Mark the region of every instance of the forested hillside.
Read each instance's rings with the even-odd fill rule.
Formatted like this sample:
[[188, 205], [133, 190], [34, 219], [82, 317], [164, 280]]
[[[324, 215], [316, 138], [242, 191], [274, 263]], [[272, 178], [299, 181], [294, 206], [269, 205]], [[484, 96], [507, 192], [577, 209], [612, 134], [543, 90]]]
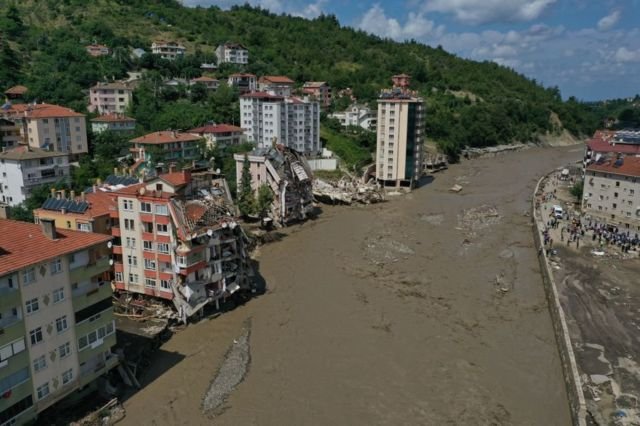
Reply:
[[[229, 40], [244, 43], [250, 51], [250, 63], [246, 70], [258, 75], [283, 73], [301, 84], [306, 80], [327, 81], [334, 89], [351, 88], [358, 100], [373, 101], [379, 90], [389, 86], [391, 75], [403, 72], [413, 75], [413, 85], [428, 101], [427, 135], [447, 152], [454, 155], [464, 145], [485, 146], [514, 141], [536, 141], [540, 135], [561, 130], [549, 117], [556, 112], [564, 128], [577, 136], [590, 135], [600, 123], [596, 111], [573, 99], [563, 103], [557, 88], [545, 88], [511, 70], [491, 62], [477, 62], [461, 59], [439, 48], [431, 48], [415, 42], [398, 43], [344, 27], [332, 16], [322, 16], [313, 20], [273, 14], [261, 9], [244, 6], [225, 11], [215, 8], [187, 8], [172, 0], [0, 0], [0, 90], [19, 83], [27, 86], [32, 99], [67, 105], [78, 110], [85, 109], [87, 89], [99, 80], [123, 77], [128, 70], [148, 69], [152, 71], [137, 93], [132, 113], [145, 130], [191, 127], [210, 119], [232, 121], [237, 118], [235, 94], [229, 89], [210, 97], [171, 91], [157, 91], [161, 77], [194, 77], [200, 75], [199, 63], [213, 61], [213, 51], [219, 43]], [[129, 54], [131, 48], [141, 47], [147, 49], [155, 38], [178, 40], [188, 47], [188, 56], [172, 63], [150, 57], [133, 60]], [[108, 45], [114, 52], [112, 57], [90, 58], [83, 46], [94, 41]], [[222, 66], [215, 75], [225, 77], [236, 68]]]

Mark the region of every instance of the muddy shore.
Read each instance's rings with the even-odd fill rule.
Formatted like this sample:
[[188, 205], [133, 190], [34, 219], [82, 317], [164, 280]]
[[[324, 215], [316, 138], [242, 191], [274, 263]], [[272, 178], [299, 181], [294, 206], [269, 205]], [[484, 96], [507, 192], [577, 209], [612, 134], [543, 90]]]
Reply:
[[[582, 157], [580, 147], [538, 148], [457, 164], [414, 193], [374, 206], [324, 207], [320, 219], [292, 229], [284, 240], [261, 248], [260, 270], [270, 288], [267, 294], [230, 313], [188, 327], [166, 343], [143, 382], [144, 388], [125, 402], [126, 418], [120, 424], [236, 425], [329, 424], [424, 424], [567, 425], [570, 420], [562, 373], [531, 235], [529, 200], [537, 179], [550, 170]], [[251, 362], [242, 383], [230, 394], [223, 408], [212, 414], [201, 407], [225, 355], [243, 333], [248, 318], [251, 322], [249, 349]], [[457, 195], [447, 190], [456, 183], [464, 187]]]

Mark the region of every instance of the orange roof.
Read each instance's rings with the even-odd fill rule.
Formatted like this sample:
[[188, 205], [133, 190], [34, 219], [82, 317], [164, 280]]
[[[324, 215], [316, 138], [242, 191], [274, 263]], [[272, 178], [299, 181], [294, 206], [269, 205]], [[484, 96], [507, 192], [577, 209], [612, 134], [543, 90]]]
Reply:
[[200, 76], [202, 77], [195, 78], [191, 81], [205, 81], [210, 82], [219, 81], [216, 79], [211, 77], [205, 76]]
[[159, 176], [159, 178], [165, 181], [173, 186], [181, 186], [186, 184], [191, 181], [190, 174], [181, 171], [177, 172], [166, 173]]
[[0, 276], [62, 255], [69, 254], [99, 244], [108, 242], [112, 237], [107, 235], [57, 228], [57, 238], [52, 240], [45, 236], [40, 225], [36, 224], [5, 219], [0, 219]]
[[28, 90], [28, 88], [24, 86], [20, 85], [16, 85], [6, 90], [4, 93], [8, 95], [21, 95], [25, 94]]
[[596, 171], [625, 176], [636, 177], [640, 177], [640, 157], [625, 157], [620, 160], [622, 164], [616, 165], [616, 159], [608, 159], [601, 163], [593, 163], [587, 166], [587, 171]]
[[134, 122], [137, 121], [133, 118], [128, 117], [121, 114], [105, 114], [90, 120], [93, 122]]
[[248, 73], [234, 73], [229, 75], [229, 78], [234, 77], [256, 77], [256, 75]]
[[202, 134], [232, 133], [233, 132], [245, 132], [242, 128], [237, 126], [226, 124], [220, 124], [216, 125], [208, 125], [192, 129], [188, 131], [189, 133]]
[[295, 82], [289, 78], [285, 76], [264, 76], [260, 78], [259, 82], [262, 83], [270, 83], [289, 84], [294, 84]]
[[303, 87], [306, 88], [320, 88], [320, 87], [328, 85], [326, 82], [322, 82], [312, 81], [310, 82], [305, 82]]
[[[111, 192], [107, 192], [98, 190], [97, 192], [87, 193], [85, 196], [85, 200], [89, 205], [88, 209], [82, 213], [77, 213], [66, 211], [65, 215], [80, 217], [93, 218], [109, 214], [112, 208], [117, 207], [115, 199]], [[37, 216], [41, 218], [49, 215], [46, 213], [54, 213], [58, 214], [61, 212], [54, 210], [50, 210], [42, 208], [34, 209], [34, 213], [37, 212]]]
[[196, 141], [200, 139], [200, 137], [185, 133], [169, 131], [159, 131], [142, 136], [134, 139], [129, 142], [135, 143], [146, 144], [165, 144], [175, 142], [185, 142]]
[[84, 115], [76, 112], [71, 109], [62, 106], [42, 103], [40, 104], [19, 104], [13, 105], [5, 112], [9, 115], [25, 115], [29, 118], [79, 117], [84, 117]]

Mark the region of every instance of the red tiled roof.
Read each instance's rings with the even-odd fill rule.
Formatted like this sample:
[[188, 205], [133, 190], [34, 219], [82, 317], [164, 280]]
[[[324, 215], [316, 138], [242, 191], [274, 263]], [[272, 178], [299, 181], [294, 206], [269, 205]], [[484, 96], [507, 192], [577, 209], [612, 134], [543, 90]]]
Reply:
[[16, 85], [6, 90], [4, 93], [8, 95], [21, 95], [25, 94], [28, 90], [28, 88], [24, 86], [20, 85]]
[[256, 77], [256, 75], [248, 73], [234, 73], [229, 75], [229, 78], [234, 77]]
[[258, 91], [254, 91], [254, 92], [244, 94], [239, 97], [249, 98], [270, 99], [276, 100], [280, 100], [285, 99], [281, 96], [278, 96], [270, 94], [270, 93]]
[[236, 126], [227, 124], [220, 124], [216, 125], [208, 125], [188, 130], [189, 133], [201, 134], [215, 134], [220, 133], [241, 132], [245, 131], [240, 127]]
[[285, 76], [264, 76], [260, 78], [259, 82], [262, 83], [269, 83], [288, 84], [294, 84], [295, 82], [289, 78]]
[[57, 229], [57, 238], [52, 240], [45, 236], [40, 225], [36, 224], [5, 219], [0, 219], [0, 276], [53, 258], [87, 248], [111, 240], [111, 236], [65, 229]]
[[596, 153], [612, 153], [629, 154], [640, 155], [640, 145], [628, 144], [618, 142], [616, 143], [611, 143], [615, 133], [616, 132], [603, 130], [604, 131], [596, 131], [593, 138], [587, 142], [587, 145], [590, 150]]
[[133, 118], [129, 117], [119, 114], [106, 114], [89, 120], [92, 122], [134, 122], [137, 121]]
[[587, 166], [587, 171], [597, 171], [626, 176], [636, 177], [640, 177], [640, 158], [636, 157], [624, 157], [621, 164], [618, 166], [615, 165], [617, 159], [610, 159], [606, 160], [600, 164], [596, 163], [593, 163]]
[[134, 139], [129, 142], [135, 143], [148, 144], [163, 144], [175, 142], [183, 142], [196, 141], [200, 139], [199, 137], [186, 133], [177, 132], [169, 131], [159, 131], [142, 136]]
[[166, 173], [159, 176], [159, 178], [172, 185], [173, 186], [181, 186], [186, 184], [190, 182], [191, 178], [189, 173], [181, 172], [176, 172]]
[[12, 105], [10, 109], [5, 112], [9, 115], [15, 115], [20, 114], [22, 117], [25, 113], [28, 118], [42, 118], [65, 117], [84, 117], [84, 115], [62, 106], [42, 103], [43, 104], [20, 104]]
[[[65, 215], [80, 217], [93, 218], [110, 214], [111, 207], [118, 207], [114, 197], [111, 192], [98, 191], [94, 193], [89, 193], [85, 195], [85, 200], [89, 205], [88, 209], [83, 213], [76, 213], [67, 211]], [[51, 210], [41, 208], [37, 209], [34, 209], [34, 212], [38, 212], [37, 217], [48, 217], [47, 212], [51, 212]], [[54, 213], [60, 213], [58, 210]]]
[[205, 76], [200, 76], [202, 77], [198, 77], [191, 80], [194, 81], [203, 81], [212, 82], [219, 81], [216, 79], [211, 77]]
[[205, 205], [198, 203], [195, 202], [186, 204], [185, 209], [185, 216], [189, 219], [195, 222], [201, 219], [204, 214], [207, 210]]

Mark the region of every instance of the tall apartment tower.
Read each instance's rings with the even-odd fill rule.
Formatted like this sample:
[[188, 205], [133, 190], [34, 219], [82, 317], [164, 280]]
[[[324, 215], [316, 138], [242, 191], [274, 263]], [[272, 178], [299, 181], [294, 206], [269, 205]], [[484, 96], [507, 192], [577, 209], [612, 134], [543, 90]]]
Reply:
[[393, 76], [394, 87], [390, 90], [383, 91], [378, 100], [377, 140], [376, 161], [376, 179], [385, 186], [408, 187], [413, 187], [421, 177], [422, 173], [425, 115], [425, 105], [424, 100], [408, 89], [410, 78], [407, 74]]

